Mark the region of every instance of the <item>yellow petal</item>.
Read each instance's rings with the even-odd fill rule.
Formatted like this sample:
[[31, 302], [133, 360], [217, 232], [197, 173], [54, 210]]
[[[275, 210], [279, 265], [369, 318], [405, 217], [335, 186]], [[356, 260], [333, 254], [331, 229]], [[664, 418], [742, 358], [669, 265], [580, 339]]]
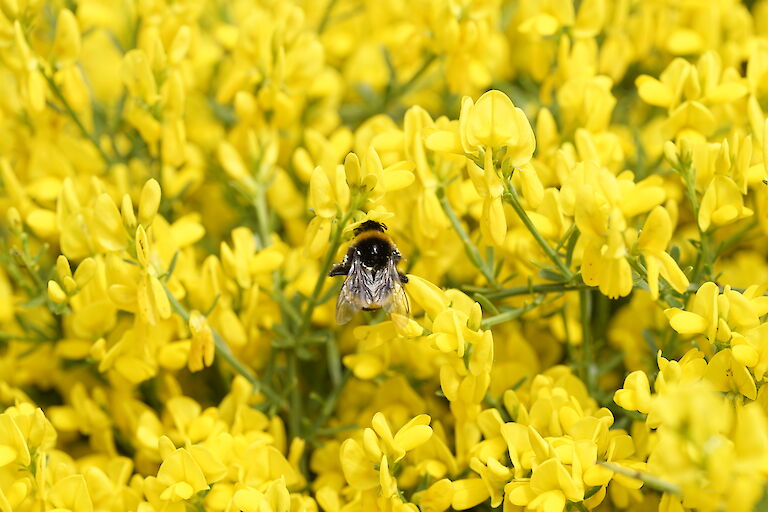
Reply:
[[141, 191], [138, 214], [138, 222], [145, 226], [149, 226], [157, 213], [160, 204], [161, 196], [161, 191], [159, 183], [155, 179], [150, 179], [145, 184]]
[[444, 130], [435, 132], [426, 137], [425, 142], [426, 147], [432, 151], [458, 154], [464, 154], [464, 150], [461, 143], [461, 139], [458, 133], [451, 131]]
[[500, 197], [490, 198], [485, 199], [484, 204], [482, 221], [486, 226], [492, 242], [495, 246], [499, 247], [503, 245], [506, 237], [507, 229], [507, 224], [502, 201]]
[[463, 510], [471, 508], [481, 503], [490, 497], [487, 487], [480, 478], [474, 478], [470, 479], [464, 479], [453, 481], [453, 498], [451, 502], [452, 506], [455, 510]]
[[647, 75], [641, 75], [636, 79], [635, 83], [638, 89], [638, 93], [642, 100], [651, 105], [663, 107], [669, 107], [673, 102], [675, 98], [669, 87], [657, 79]]
[[376, 487], [379, 483], [378, 472], [373, 468], [373, 464], [369, 462], [366, 455], [358, 443], [352, 439], [348, 439], [342, 443], [340, 451], [340, 457], [342, 470], [347, 481], [351, 487], [361, 490], [370, 489]]
[[55, 237], [58, 234], [58, 230], [56, 222], [56, 213], [50, 210], [37, 208], [31, 211], [26, 219], [26, 223], [34, 233], [36, 235], [41, 238], [48, 239]]
[[50, 280], [48, 282], [47, 289], [48, 295], [51, 300], [56, 303], [64, 303], [67, 301], [68, 297], [59, 284], [56, 281]]
[[670, 324], [675, 331], [682, 334], [687, 334], [706, 333], [708, 326], [708, 321], [696, 313], [685, 311], [675, 308], [671, 308], [666, 310], [665, 309], [665, 314], [670, 322]]
[[662, 277], [679, 293], [684, 293], [688, 288], [690, 284], [688, 279], [671, 256], [665, 252], [661, 252], [658, 256], [661, 267], [660, 269]]
[[651, 211], [646, 219], [641, 233], [638, 239], [638, 246], [641, 251], [665, 251], [672, 235], [672, 224], [668, 213], [665, 208], [658, 206]]
[[229, 142], [222, 142], [218, 148], [218, 158], [220, 163], [229, 176], [234, 179], [239, 181], [245, 179], [249, 174], [249, 173], [238, 151]]
[[384, 181], [387, 192], [399, 190], [406, 188], [414, 182], [415, 178], [413, 172], [406, 170], [396, 170], [394, 171], [389, 171], [384, 174]]
[[80, 32], [75, 15], [68, 9], [61, 9], [57, 18], [56, 25], [56, 33], [52, 53], [52, 57], [61, 62], [71, 62], [77, 59], [80, 53], [81, 47]]
[[450, 301], [443, 290], [425, 279], [415, 275], [410, 274], [407, 276], [409, 280], [406, 289], [409, 296], [426, 311], [429, 316], [434, 319], [441, 311], [447, 307]]
[[11, 447], [6, 445], [0, 445], [0, 467], [4, 466], [15, 460], [17, 455], [15, 450]]

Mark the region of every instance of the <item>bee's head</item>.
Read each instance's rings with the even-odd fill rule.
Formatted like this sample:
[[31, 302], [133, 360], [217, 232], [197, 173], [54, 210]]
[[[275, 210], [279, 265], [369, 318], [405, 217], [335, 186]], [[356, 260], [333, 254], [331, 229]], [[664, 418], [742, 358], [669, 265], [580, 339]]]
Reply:
[[385, 224], [375, 221], [369, 220], [364, 222], [354, 229], [354, 235], [357, 236], [365, 232], [369, 231], [373, 231], [384, 232], [387, 228]]

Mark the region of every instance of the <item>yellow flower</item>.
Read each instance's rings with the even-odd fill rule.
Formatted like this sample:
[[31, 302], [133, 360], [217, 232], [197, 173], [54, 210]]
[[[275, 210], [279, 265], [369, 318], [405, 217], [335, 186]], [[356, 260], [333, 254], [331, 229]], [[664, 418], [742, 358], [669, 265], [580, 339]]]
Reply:
[[55, 508], [70, 510], [73, 512], [89, 512], [93, 510], [93, 505], [86, 480], [82, 474], [75, 474], [64, 478], [58, 481], [50, 490], [49, 499]]
[[708, 230], [712, 225], [717, 226], [727, 225], [741, 219], [751, 216], [754, 211], [744, 206], [742, 193], [732, 179], [726, 176], [716, 175], [708, 186], [701, 201], [698, 219], [698, 224], [703, 231]]
[[672, 227], [669, 215], [663, 207], [658, 206], [651, 212], [646, 220], [637, 243], [638, 248], [645, 258], [650, 292], [654, 299], [658, 298], [659, 293], [658, 284], [659, 273], [679, 293], [685, 292], [689, 284], [688, 280], [672, 257], [666, 252], [666, 248], [672, 235]]
[[631, 268], [625, 258], [626, 250], [618, 234], [614, 232], [609, 235], [609, 241], [607, 247], [597, 243], [591, 243], [585, 247], [582, 265], [582, 273], [585, 283], [592, 286], [599, 286], [601, 292], [612, 299], [628, 295], [632, 287], [632, 279]]
[[673, 329], [680, 333], [685, 334], [703, 333], [710, 339], [714, 341], [718, 324], [718, 301], [719, 289], [715, 283], [709, 282], [703, 284], [697, 291], [688, 312], [677, 308], [668, 308], [665, 313]]
[[756, 398], [757, 392], [753, 378], [745, 366], [734, 359], [732, 349], [724, 349], [714, 355], [708, 364], [704, 375], [713, 385], [715, 390], [726, 392], [732, 391], [737, 392], [752, 400]]
[[139, 313], [146, 322], [154, 324], [160, 320], [169, 318], [171, 314], [171, 306], [163, 285], [159, 280], [152, 259], [152, 248], [143, 226], [139, 225], [136, 231], [135, 243], [138, 260], [143, 270], [137, 284], [137, 308]]
[[660, 75], [660, 81], [648, 75], [642, 75], [637, 78], [636, 83], [640, 97], [649, 104], [669, 108], [669, 116], [665, 127], [670, 138], [682, 133], [697, 138], [710, 135], [715, 127], [715, 117], [710, 107], [716, 105], [733, 102], [747, 94], [748, 89], [740, 80], [727, 70], [723, 73], [720, 58], [715, 52], [706, 52], [699, 60], [696, 66], [681, 58], [674, 59]]
[[215, 345], [212, 331], [205, 317], [199, 312], [195, 310], [190, 313], [189, 323], [189, 327], [192, 338], [188, 359], [188, 367], [193, 373], [213, 364], [215, 349]]
[[465, 100], [462, 104], [462, 112], [460, 118], [460, 130], [462, 141], [466, 141], [465, 151], [474, 153], [479, 147], [487, 151], [498, 148], [507, 147], [505, 158], [509, 158], [512, 165], [518, 167], [529, 161], [535, 148], [535, 142], [533, 131], [527, 118], [521, 109], [515, 106], [506, 94], [496, 90], [485, 92], [475, 103]]
[[453, 493], [451, 505], [455, 510], [465, 510], [478, 505], [490, 497], [488, 490], [482, 479], [478, 478], [469, 478], [465, 479], [455, 480], [452, 485]]
[[420, 415], [412, 419], [397, 431], [393, 436], [385, 417], [380, 412], [374, 415], [372, 422], [373, 429], [379, 437], [383, 446], [383, 451], [391, 455], [394, 463], [402, 459], [407, 452], [419, 446], [428, 441], [432, 434], [432, 430], [428, 425], [431, 419], [428, 415]]
[[374, 467], [375, 462], [371, 460], [359, 443], [353, 439], [347, 439], [342, 443], [340, 452], [341, 464], [344, 476], [349, 485], [356, 489], [365, 490], [378, 486], [378, 475]]
[[504, 465], [492, 457], [488, 457], [485, 464], [479, 458], [473, 458], [470, 462], [470, 466], [474, 471], [480, 475], [481, 479], [486, 486], [487, 492], [491, 499], [491, 507], [499, 507], [502, 503], [504, 486], [509, 482], [512, 477], [512, 472]]
[[429, 488], [414, 495], [414, 500], [424, 512], [442, 512], [448, 509], [451, 505], [454, 492], [454, 483], [448, 479], [443, 479], [432, 484]]
[[642, 371], [635, 371], [628, 375], [625, 380], [623, 388], [616, 391], [614, 395], [614, 402], [625, 409], [630, 410], [638, 411], [642, 413], [648, 413], [650, 409], [651, 398], [650, 387], [647, 375]]

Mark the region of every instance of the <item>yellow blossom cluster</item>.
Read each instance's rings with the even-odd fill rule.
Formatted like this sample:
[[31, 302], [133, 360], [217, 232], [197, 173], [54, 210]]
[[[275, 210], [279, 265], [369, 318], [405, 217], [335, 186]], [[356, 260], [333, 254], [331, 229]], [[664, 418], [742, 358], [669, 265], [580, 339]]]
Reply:
[[[562, 511], [748, 511], [768, 508], [768, 55], [768, 0], [408, 0], [0, 0], [0, 512], [53, 511], [92, 512], [442, 512], [447, 510]], [[355, 301], [354, 279], [385, 297], [377, 302]], [[349, 324], [337, 324], [336, 307], [356, 310]], [[362, 255], [374, 237], [387, 254]], [[403, 287], [409, 308], [389, 306]]]

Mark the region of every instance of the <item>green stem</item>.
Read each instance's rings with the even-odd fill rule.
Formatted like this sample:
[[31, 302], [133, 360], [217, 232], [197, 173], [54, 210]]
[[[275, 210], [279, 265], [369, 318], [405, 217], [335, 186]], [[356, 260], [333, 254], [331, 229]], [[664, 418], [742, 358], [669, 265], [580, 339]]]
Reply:
[[557, 293], [582, 290], [592, 288], [581, 282], [571, 284], [565, 283], [551, 283], [522, 286], [503, 288], [497, 290], [485, 291], [479, 289], [465, 288], [469, 291], [481, 293], [488, 299], [492, 300], [496, 300], [509, 297], [527, 295], [538, 294]]
[[313, 424], [310, 438], [315, 438], [322, 429], [323, 426], [334, 411], [337, 403], [340, 397], [341, 392], [349, 379], [351, 375], [351, 371], [347, 370], [344, 373], [338, 385], [334, 387], [326, 400], [320, 413]]
[[596, 389], [596, 374], [594, 371], [592, 326], [592, 295], [589, 289], [580, 290], [580, 316], [582, 327], [582, 378], [590, 393], [593, 396]]
[[330, 15], [337, 1], [338, 0], [329, 0], [323, 13], [323, 15], [318, 25], [317, 30], [318, 34], [322, 34], [326, 27], [330, 18]]
[[453, 228], [459, 237], [470, 260], [492, 286], [496, 287], [497, 283], [493, 274], [486, 266], [477, 248], [470, 238], [453, 209], [448, 200], [443, 187], [437, 190], [437, 195], [441, 205]]
[[600, 461], [598, 464], [618, 474], [639, 480], [646, 484], [649, 487], [658, 491], [679, 496], [683, 493], [679, 485], [666, 481], [656, 476], [627, 468], [614, 463]]
[[[216, 353], [230, 365], [235, 372], [246, 378], [253, 387], [254, 391], [263, 393], [273, 403], [280, 404], [283, 400], [272, 388], [262, 382], [241, 362], [237, 359], [230, 349], [228, 345], [216, 330], [211, 326], [211, 330], [214, 340]], [[163, 285], [166, 294], [174, 311], [187, 323], [189, 322], [189, 313], [184, 307], [173, 295], [167, 287]]]
[[328, 274], [332, 266], [337, 251], [341, 244], [341, 240], [344, 228], [351, 218], [354, 212], [357, 208], [357, 205], [352, 205], [347, 213], [340, 218], [334, 230], [329, 248], [326, 252], [321, 268], [312, 293], [308, 299], [306, 307], [302, 316], [302, 320], [296, 333], [296, 342], [300, 343], [303, 336], [306, 332], [311, 322], [311, 318], [314, 310], [320, 302], [320, 296]]
[[34, 337], [22, 335], [17, 335], [10, 333], [4, 332], [0, 332], [0, 340], [8, 340], [24, 342], [44, 342], [49, 340], [39, 337]]
[[407, 81], [401, 84], [396, 84], [390, 83], [382, 95], [381, 100], [373, 102], [370, 108], [361, 111], [349, 116], [345, 119], [345, 123], [353, 127], [357, 127], [363, 121], [380, 113], [386, 113], [393, 104], [403, 96], [407, 94], [422, 77], [437, 58], [436, 54], [430, 54], [424, 60], [422, 64]]
[[634, 257], [628, 256], [626, 259], [630, 266], [639, 276], [647, 281], [647, 271], [645, 267]]
[[25, 243], [24, 251], [16, 251], [23, 264], [34, 284], [37, 292], [41, 292], [47, 289], [47, 283], [43, 281], [43, 280], [37, 272], [37, 263], [32, 262]]
[[322, 428], [318, 429], [317, 434], [319, 436], [331, 436], [339, 433], [344, 432], [355, 430], [359, 430], [360, 426], [356, 424], [349, 424], [336, 427]]
[[302, 320], [302, 316], [294, 306], [289, 302], [288, 302], [283, 294], [279, 284], [280, 276], [279, 271], [274, 271], [273, 278], [275, 284], [271, 292], [267, 291], [270, 297], [278, 306], [282, 314], [289, 318], [294, 324], [299, 324]]
[[699, 281], [703, 276], [705, 280], [711, 280], [713, 258], [711, 253], [710, 240], [710, 233], [700, 227], [699, 220], [700, 204], [697, 197], [695, 186], [695, 172], [692, 161], [689, 161], [684, 168], [679, 171], [684, 180], [686, 187], [686, 194], [691, 204], [693, 212], [693, 216], [699, 235], [699, 241], [700, 245], [695, 262], [691, 281]]
[[358, 207], [357, 202], [353, 202], [348, 211], [341, 217], [336, 216], [338, 221], [334, 229], [330, 245], [325, 254], [312, 294], [308, 297], [304, 311], [298, 323], [298, 327], [293, 333], [293, 345], [286, 351], [288, 379], [290, 388], [289, 400], [290, 404], [288, 417], [290, 434], [294, 437], [304, 437], [301, 428], [301, 421], [303, 414], [303, 407], [300, 387], [299, 360], [298, 353], [304, 343], [304, 337], [311, 324], [311, 320], [314, 310], [320, 302], [320, 297], [328, 274], [332, 266], [337, 251], [341, 244], [344, 228]]
[[339, 218], [332, 235], [331, 243], [324, 257], [312, 294], [308, 297], [305, 309], [299, 320], [297, 329], [293, 334], [293, 344], [286, 352], [288, 380], [290, 389], [288, 417], [289, 429], [292, 437], [304, 437], [301, 428], [301, 421], [303, 414], [303, 408], [299, 377], [299, 363], [298, 352], [303, 344], [305, 335], [311, 323], [312, 314], [320, 301], [320, 296], [337, 251], [341, 244], [341, 240], [344, 228], [358, 206], [354, 203], [349, 211]]
[[303, 407], [299, 380], [298, 363], [298, 358], [296, 348], [286, 352], [287, 362], [288, 385], [290, 389], [290, 399], [288, 414], [289, 431], [292, 438], [298, 437], [303, 438], [301, 431], [301, 421], [303, 414]]
[[567, 267], [558, 254], [549, 244], [540, 233], [525, 211], [520, 202], [516, 191], [510, 180], [504, 180], [504, 186], [506, 191], [503, 197], [512, 207], [528, 230], [545, 253], [560, 271], [563, 276], [569, 281], [573, 279], [574, 275], [572, 271]]
[[753, 219], [731, 236], [719, 244], [716, 253], [717, 258], [732, 247], [743, 241], [745, 235], [757, 226], [759, 222], [755, 219]]
[[261, 249], [265, 248], [271, 244], [270, 234], [269, 217], [266, 199], [266, 185], [260, 182], [255, 192], [254, 203], [254, 207], [256, 212], [259, 235], [261, 242]]
[[584, 504], [583, 502], [568, 502], [567, 505], [567, 509], [570, 510], [576, 510], [580, 512], [588, 512], [588, 510]]
[[505, 311], [490, 317], [486, 318], [481, 321], [481, 329], [487, 329], [491, 327], [517, 318], [540, 304], [535, 300], [532, 304], [526, 306]]
[[387, 96], [384, 107], [389, 106], [394, 101], [405, 95], [426, 72], [431, 65], [437, 58], [437, 54], [430, 54], [425, 59], [417, 71], [405, 82], [393, 88], [391, 94]]
[[45, 79], [54, 95], [60, 102], [69, 116], [77, 126], [84, 138], [91, 142], [107, 165], [114, 163], [114, 159], [108, 155], [102, 147], [94, 134], [90, 133], [81, 120], [76, 112], [70, 104], [59, 87], [51, 76], [41, 67], [40, 71]]

